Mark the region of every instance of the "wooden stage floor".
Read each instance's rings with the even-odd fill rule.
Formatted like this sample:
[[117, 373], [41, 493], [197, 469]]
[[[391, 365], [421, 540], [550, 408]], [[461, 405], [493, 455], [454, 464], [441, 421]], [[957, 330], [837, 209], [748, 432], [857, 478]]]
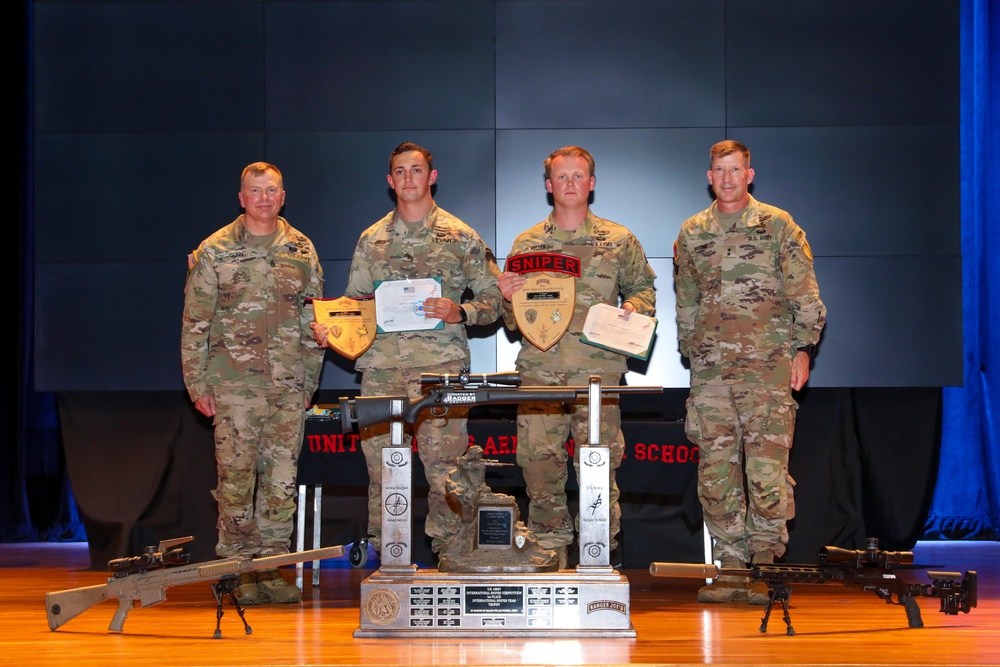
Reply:
[[[353, 638], [359, 623], [360, 581], [372, 571], [352, 569], [345, 558], [325, 562], [319, 587], [313, 589], [307, 568], [303, 604], [248, 607], [246, 614], [254, 633], [246, 635], [235, 611], [227, 604], [220, 639], [212, 639], [216, 621], [216, 602], [208, 586], [197, 584], [169, 588], [165, 603], [131, 611], [121, 633], [107, 631], [116, 605], [110, 601], [100, 603], [54, 632], [47, 627], [45, 593], [106, 582], [107, 574], [91, 570], [86, 544], [0, 544], [0, 654], [9, 665], [80, 667], [115, 665], [143, 666], [314, 665], [377, 666], [402, 665], [723, 665], [1000, 665], [1000, 542], [920, 542], [915, 548], [916, 562], [940, 565], [947, 571], [977, 570], [979, 579], [979, 604], [971, 613], [952, 616], [939, 613], [936, 599], [919, 598], [924, 628], [908, 628], [904, 608], [880, 601], [875, 595], [833, 584], [793, 586], [790, 611], [796, 635], [787, 637], [779, 609], [773, 613], [767, 634], [758, 631], [764, 608], [743, 603], [715, 605], [697, 603], [696, 591], [701, 581], [655, 578], [644, 570], [623, 570], [629, 581], [635, 638], [510, 638], [506, 639], [400, 638]], [[295, 570], [288, 568], [284, 574], [291, 580]]]

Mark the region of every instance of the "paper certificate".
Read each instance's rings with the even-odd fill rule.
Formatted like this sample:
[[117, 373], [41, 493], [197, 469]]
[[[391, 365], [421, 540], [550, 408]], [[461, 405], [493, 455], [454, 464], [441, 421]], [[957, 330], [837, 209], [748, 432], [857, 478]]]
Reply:
[[657, 323], [656, 318], [633, 312], [629, 313], [622, 309], [606, 304], [596, 304], [589, 309], [581, 337], [582, 342], [643, 360], [648, 359]]
[[376, 325], [379, 333], [442, 329], [445, 323], [439, 318], [425, 318], [423, 303], [426, 298], [440, 298], [442, 294], [442, 286], [439, 278], [391, 280], [376, 283], [375, 290]]

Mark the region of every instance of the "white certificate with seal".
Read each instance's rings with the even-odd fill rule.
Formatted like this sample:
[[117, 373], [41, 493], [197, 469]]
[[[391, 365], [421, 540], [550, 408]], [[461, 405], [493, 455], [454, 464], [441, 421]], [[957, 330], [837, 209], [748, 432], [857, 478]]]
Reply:
[[377, 333], [443, 329], [444, 323], [440, 318], [425, 318], [423, 302], [428, 298], [440, 298], [442, 294], [442, 284], [439, 278], [428, 278], [424, 279], [409, 279], [377, 282], [374, 290]]
[[608, 304], [596, 304], [589, 309], [581, 336], [581, 342], [643, 360], [648, 359], [657, 325], [656, 318], [618, 308]]

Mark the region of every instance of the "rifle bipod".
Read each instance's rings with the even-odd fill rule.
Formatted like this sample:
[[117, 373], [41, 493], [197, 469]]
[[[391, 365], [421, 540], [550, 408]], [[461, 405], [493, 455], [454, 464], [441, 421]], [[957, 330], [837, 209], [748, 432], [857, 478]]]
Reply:
[[223, 598], [228, 595], [240, 618], [243, 623], [246, 635], [252, 634], [253, 630], [246, 620], [243, 606], [236, 596], [235, 591], [236, 586], [239, 581], [238, 577], [228, 577], [211, 584], [212, 591], [217, 603], [217, 622], [213, 638], [218, 639], [222, 637], [221, 630], [221, 620], [224, 614], [223, 605]]
[[761, 624], [759, 632], [766, 633], [769, 620], [773, 605], [776, 599], [780, 601], [783, 609], [783, 619], [786, 625], [786, 635], [791, 636], [796, 635], [790, 621], [789, 608], [789, 601], [791, 590], [788, 586], [778, 584], [768, 589], [769, 598]]

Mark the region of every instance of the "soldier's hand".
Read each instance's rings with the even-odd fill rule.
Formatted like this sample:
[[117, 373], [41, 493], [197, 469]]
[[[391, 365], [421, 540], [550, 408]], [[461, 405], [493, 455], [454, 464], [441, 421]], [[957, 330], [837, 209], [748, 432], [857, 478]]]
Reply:
[[808, 379], [809, 375], [810, 358], [807, 353], [798, 351], [793, 359], [790, 378], [792, 390], [799, 391], [804, 386]]
[[426, 318], [435, 318], [440, 319], [449, 324], [456, 324], [461, 322], [461, 310], [460, 306], [450, 299], [444, 298], [435, 298], [431, 297], [424, 300], [423, 305]]
[[199, 398], [194, 403], [197, 410], [204, 415], [210, 417], [214, 417], [216, 413], [216, 404], [214, 395], [207, 395]]
[[326, 325], [311, 321], [309, 325], [312, 330], [313, 337], [316, 342], [324, 348], [329, 347], [328, 336], [328, 328]]
[[514, 293], [523, 287], [526, 282], [526, 278], [520, 274], [513, 272], [503, 272], [498, 279], [498, 286], [504, 298], [509, 301]]

